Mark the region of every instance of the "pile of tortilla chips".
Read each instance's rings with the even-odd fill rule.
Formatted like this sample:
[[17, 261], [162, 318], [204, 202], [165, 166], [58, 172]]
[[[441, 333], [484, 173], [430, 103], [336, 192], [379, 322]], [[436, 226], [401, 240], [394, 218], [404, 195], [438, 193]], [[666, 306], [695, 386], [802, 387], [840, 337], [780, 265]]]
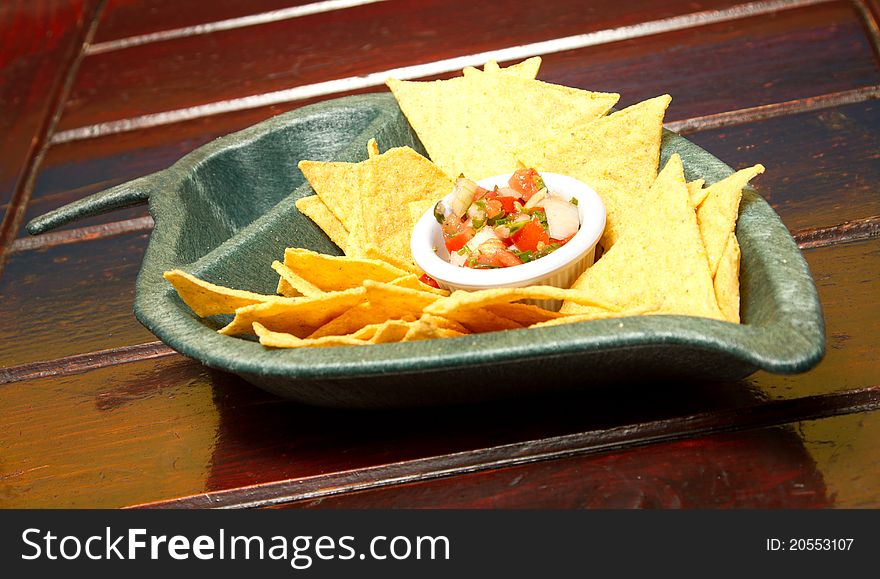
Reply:
[[[380, 152], [374, 139], [367, 144], [368, 158], [360, 163], [301, 161], [299, 167], [317, 194], [297, 200], [297, 208], [321, 227], [346, 255], [330, 256], [290, 247], [282, 261], [271, 264], [280, 277], [276, 296], [218, 287], [177, 270], [164, 275], [198, 316], [235, 315], [219, 332], [228, 335], [256, 335], [264, 346], [277, 348], [350, 345], [408, 341], [635, 315], [691, 315], [739, 323], [739, 247], [735, 233], [742, 188], [765, 168], [756, 164], [704, 189], [702, 180], [687, 183], [678, 154], [659, 167], [663, 117], [672, 98], [665, 94], [610, 113], [619, 95], [592, 92], [535, 81], [541, 60], [534, 58], [504, 69], [490, 61], [483, 69], [465, 68], [461, 77], [432, 82], [388, 81], [388, 85], [430, 156], [430, 161], [407, 146]], [[449, 191], [460, 173], [476, 180], [513, 171], [520, 166], [569, 175], [590, 185], [603, 200], [607, 213], [602, 256], [567, 289], [539, 286], [451, 293], [424, 284], [409, 252], [409, 238], [416, 220]], [[529, 303], [538, 300], [563, 302], [560, 311], [550, 311]]]

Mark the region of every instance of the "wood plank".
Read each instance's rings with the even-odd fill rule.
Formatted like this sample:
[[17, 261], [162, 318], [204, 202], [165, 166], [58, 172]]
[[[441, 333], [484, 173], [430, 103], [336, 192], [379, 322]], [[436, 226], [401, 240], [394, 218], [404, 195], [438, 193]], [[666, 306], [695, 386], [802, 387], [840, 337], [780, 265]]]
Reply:
[[0, 70], [4, 71], [0, 79], [0, 102], [2, 106], [0, 117], [0, 204], [7, 205], [15, 191], [21, 188], [24, 177], [35, 155], [46, 139], [46, 135], [68, 68], [79, 51], [96, 2], [88, 0], [73, 0], [66, 2], [47, 0], [10, 0], [0, 4]]
[[823, 95], [880, 83], [880, 70], [872, 52], [871, 43], [863, 28], [861, 18], [850, 2], [835, 2], [785, 11], [771, 17], [766, 15], [665, 33], [616, 43], [551, 54], [544, 56], [539, 78], [550, 82], [592, 90], [617, 92], [621, 94], [620, 107], [666, 92], [674, 98], [665, 118], [668, 122], [744, 108]]
[[876, 239], [803, 251], [815, 279], [826, 322], [826, 355], [816, 368], [805, 374], [790, 376], [781, 376], [758, 372], [748, 379], [749, 387], [755, 390], [757, 397], [787, 398], [798, 397], [872, 384], [880, 384], [880, 353], [876, 350], [880, 340], [880, 303], [876, 298], [880, 289], [880, 239]]
[[[247, 96], [518, 45], [667, 18], [696, 11], [690, 4], [673, 0], [645, 3], [634, 0], [609, 1], [586, 8], [577, 0], [564, 0], [544, 5], [509, 3], [501, 16], [495, 4], [436, 0], [414, 3], [397, 0], [382, 2], [258, 26], [178, 39], [93, 55], [85, 59], [61, 123], [61, 130]], [[707, 0], [698, 7], [703, 10], [730, 7], [732, 0]]]
[[[15, 492], [0, 493], [4, 506], [117, 506], [288, 480], [282, 491], [289, 494], [301, 479], [356, 469], [383, 468], [362, 476], [388, 476], [387, 465], [508, 444], [588, 432], [598, 433], [575, 444], [592, 448], [689, 432], [729, 428], [746, 422], [761, 425], [784, 416], [788, 422], [809, 415], [831, 415], [842, 402], [859, 410], [860, 400], [878, 401], [877, 389], [851, 397], [844, 390], [880, 385], [876, 348], [880, 326], [874, 298], [880, 288], [880, 239], [807, 251], [826, 310], [830, 346], [827, 357], [816, 371], [795, 377], [757, 376], [751, 380], [727, 383], [655, 383], [591, 387], [583, 393], [457, 408], [364, 412], [317, 409], [290, 403], [249, 386], [236, 377], [211, 370], [175, 355], [156, 359], [152, 349], [146, 359], [71, 374], [63, 373], [0, 385], [0, 406], [7, 409], [3, 432], [13, 432], [7, 423], [25, 430], [5, 447], [4, 474], [19, 473], [5, 481]], [[118, 287], [105, 292], [66, 289], [74, 298], [60, 301], [71, 318], [82, 318], [96, 306], [76, 307], [84, 295], [111, 301]], [[30, 330], [25, 313], [12, 321], [19, 326], [18, 339], [39, 339], [40, 348], [57, 348], [50, 333]], [[75, 334], [77, 342], [125, 343], [126, 321], [118, 316], [110, 324], [121, 336]], [[76, 495], [55, 496], [64, 484], [76, 487]], [[805, 403], [806, 397], [817, 392], [832, 397]], [[658, 420], [655, 435], [645, 425]], [[356, 471], [347, 484], [361, 480]], [[249, 500], [248, 496], [235, 496], [234, 501]], [[536, 446], [526, 453], [541, 454]], [[170, 475], [163, 470], [176, 465]]]
[[315, 0], [251, 0], [244, 2], [237, 0], [215, 0], [211, 2], [209, 11], [202, 0], [108, 0], [103, 12], [93, 45], [123, 39], [130, 37], [207, 24], [228, 19], [239, 18], [254, 14], [308, 4]]
[[877, 192], [880, 181], [880, 167], [875, 156], [880, 142], [880, 105], [876, 100], [823, 110], [769, 119], [755, 123], [689, 134], [688, 138], [732, 166], [738, 168], [760, 162], [768, 169], [756, 182], [758, 190], [771, 204], [791, 231], [828, 226], [880, 214], [880, 197]]
[[14, 254], [9, 258], [4, 274], [0, 281], [0, 340], [5, 345], [0, 351], [0, 366], [9, 366], [98, 350], [120, 345], [128, 345], [156, 340], [153, 336], [135, 320], [132, 311], [135, 279], [139, 270], [148, 238], [147, 234], [137, 233], [37, 251]]
[[880, 450], [874, 442], [880, 434], [880, 410], [749, 431], [723, 434], [573, 458], [543, 462], [425, 482], [413, 483], [288, 504], [291, 508], [628, 508], [876, 508], [880, 503], [877, 494], [880, 477]]

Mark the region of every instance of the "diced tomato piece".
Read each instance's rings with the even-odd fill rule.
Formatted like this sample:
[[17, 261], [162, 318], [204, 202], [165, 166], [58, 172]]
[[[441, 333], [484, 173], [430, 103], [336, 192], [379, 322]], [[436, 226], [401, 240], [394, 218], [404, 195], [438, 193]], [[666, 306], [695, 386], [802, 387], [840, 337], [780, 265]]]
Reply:
[[577, 233], [575, 233], [561, 240], [553, 238], [550, 239], [551, 243], [555, 243], [560, 245], [560, 246], [564, 245], [572, 239], [576, 234]]
[[538, 172], [532, 168], [527, 169], [517, 169], [510, 178], [508, 183], [511, 188], [521, 193], [526, 201], [533, 195], [543, 188], [543, 182]]
[[439, 283], [433, 278], [426, 274], [421, 275], [418, 280], [427, 285], [435, 288], [440, 289]]
[[507, 249], [501, 240], [495, 239], [491, 239], [481, 244], [477, 249], [477, 253], [475, 260], [478, 265], [494, 267], [509, 267], [522, 264], [521, 259], [511, 251]]
[[498, 199], [489, 199], [485, 201], [485, 206], [487, 218], [494, 218], [502, 214], [503, 210], [502, 202]]
[[512, 236], [515, 244], [522, 251], [537, 251], [539, 243], [542, 243], [541, 248], [550, 244], [550, 238], [546, 231], [538, 220], [534, 218]]
[[502, 208], [505, 213], [512, 213], [516, 210], [515, 206], [516, 198], [509, 196], [500, 196], [498, 199], [501, 203]]
[[472, 239], [475, 234], [474, 228], [467, 227], [460, 232], [453, 236], [445, 239], [445, 244], [448, 251], [452, 252], [460, 250], [463, 247]]

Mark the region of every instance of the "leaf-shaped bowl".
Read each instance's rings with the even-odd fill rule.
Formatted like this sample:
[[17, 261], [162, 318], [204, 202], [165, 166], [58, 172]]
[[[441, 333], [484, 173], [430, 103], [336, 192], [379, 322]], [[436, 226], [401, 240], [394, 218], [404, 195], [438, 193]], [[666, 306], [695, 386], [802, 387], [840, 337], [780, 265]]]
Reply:
[[[295, 208], [296, 199], [314, 193], [296, 167], [301, 158], [356, 162], [365, 159], [367, 139], [375, 137], [383, 149], [406, 144], [425, 153], [391, 94], [372, 94], [332, 100], [284, 114], [202, 146], [169, 168], [93, 195], [33, 220], [27, 227], [34, 235], [81, 217], [148, 201], [155, 225], [137, 281], [134, 311], [139, 321], [170, 347], [213, 368], [231, 372], [270, 392], [305, 403], [343, 407], [413, 406], [488, 400], [530, 393], [585, 389], [614, 381], [664, 377], [708, 379], [738, 379], [760, 369], [778, 373], [797, 373], [813, 367], [824, 354], [824, 322], [814, 283], [795, 242], [770, 206], [750, 188], [744, 192], [737, 229], [741, 250], [741, 325], [686, 316], [651, 316], [603, 320], [536, 329], [504, 331], [455, 338], [368, 346], [282, 350], [267, 349], [253, 341], [216, 334], [223, 320], [197, 318], [161, 275], [165, 270], [178, 268], [220, 285], [273, 294], [278, 278], [269, 265], [288, 247], [303, 247], [326, 253], [341, 253], [319, 228]], [[683, 158], [687, 180], [702, 178], [710, 184], [732, 173], [731, 168], [682, 137], [666, 131], [663, 141], [661, 165], [674, 152]]]

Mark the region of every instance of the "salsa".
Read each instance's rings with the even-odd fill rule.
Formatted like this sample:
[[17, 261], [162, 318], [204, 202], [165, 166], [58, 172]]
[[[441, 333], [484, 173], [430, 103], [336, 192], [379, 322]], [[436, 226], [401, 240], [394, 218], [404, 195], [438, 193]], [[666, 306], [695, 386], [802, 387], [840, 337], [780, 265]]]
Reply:
[[518, 169], [510, 178], [507, 186], [490, 190], [481, 187], [475, 182], [463, 176], [456, 180], [449, 203], [442, 201], [435, 206], [434, 215], [441, 227], [450, 262], [454, 265], [479, 269], [487, 269], [509, 267], [533, 261], [551, 253], [569, 241], [579, 230], [580, 222], [576, 199], [563, 197], [548, 190], [540, 174], [534, 168]]

